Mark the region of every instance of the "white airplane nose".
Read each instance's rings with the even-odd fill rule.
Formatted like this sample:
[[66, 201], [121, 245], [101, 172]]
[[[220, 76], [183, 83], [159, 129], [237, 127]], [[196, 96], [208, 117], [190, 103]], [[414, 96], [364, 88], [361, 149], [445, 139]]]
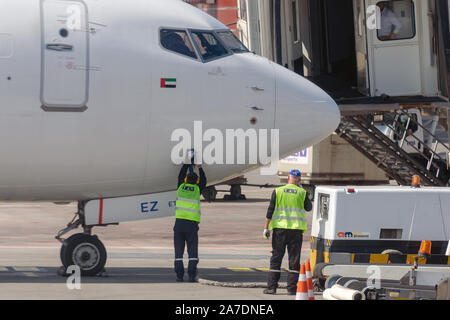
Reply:
[[319, 142], [335, 131], [339, 124], [341, 115], [338, 106], [330, 96], [316, 85], [295, 73], [279, 65], [275, 65], [276, 81], [276, 115], [275, 128], [280, 129], [280, 156], [286, 156], [293, 152], [298, 151], [304, 148], [315, 144]]

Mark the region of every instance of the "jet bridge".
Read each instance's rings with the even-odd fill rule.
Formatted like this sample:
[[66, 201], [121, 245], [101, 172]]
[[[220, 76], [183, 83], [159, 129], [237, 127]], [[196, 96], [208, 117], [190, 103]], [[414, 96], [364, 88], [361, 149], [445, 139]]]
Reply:
[[[410, 185], [412, 175], [419, 175], [424, 185], [435, 186], [449, 186], [449, 161], [450, 149], [445, 143], [441, 141], [419, 121], [417, 114], [411, 113], [405, 110], [398, 110], [393, 114], [378, 112], [374, 114], [344, 116], [336, 132], [340, 136], [385, 172], [390, 177], [395, 180], [401, 185]], [[431, 142], [425, 143], [424, 135], [428, 135]]]

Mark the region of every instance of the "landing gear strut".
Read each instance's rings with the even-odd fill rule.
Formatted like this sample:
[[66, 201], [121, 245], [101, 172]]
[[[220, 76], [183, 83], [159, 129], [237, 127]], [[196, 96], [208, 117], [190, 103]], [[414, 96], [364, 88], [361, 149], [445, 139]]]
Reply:
[[[65, 275], [67, 268], [72, 265], [77, 265], [80, 269], [82, 276], [94, 276], [104, 272], [104, 268], [107, 258], [106, 250], [103, 244], [96, 235], [92, 235], [92, 226], [86, 226], [84, 222], [84, 210], [85, 202], [78, 202], [78, 210], [73, 220], [68, 224], [66, 228], [62, 229], [55, 238], [62, 243], [60, 254], [60, 258], [63, 266], [59, 269], [58, 274]], [[61, 238], [63, 235], [79, 227], [79, 226], [83, 226], [83, 233], [74, 234], [66, 239]]]
[[226, 195], [224, 196], [224, 200], [246, 200], [245, 194], [244, 196], [242, 193], [241, 186], [238, 184], [232, 184], [230, 190], [230, 195]]

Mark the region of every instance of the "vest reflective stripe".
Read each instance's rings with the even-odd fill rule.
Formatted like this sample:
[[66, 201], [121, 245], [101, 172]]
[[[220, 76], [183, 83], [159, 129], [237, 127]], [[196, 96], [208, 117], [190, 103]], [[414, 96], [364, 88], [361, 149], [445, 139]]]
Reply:
[[307, 222], [307, 219], [305, 218], [294, 217], [284, 216], [276, 216], [271, 219], [276, 220], [293, 220]]
[[190, 212], [201, 214], [201, 211], [200, 210], [190, 209], [191, 208], [176, 207], [175, 210], [185, 211]]
[[277, 228], [282, 229], [289, 229], [307, 231], [307, 220], [306, 213], [304, 209], [304, 203], [306, 196], [306, 191], [303, 189], [295, 185], [286, 185], [276, 189], [276, 200], [275, 209], [269, 227], [272, 230]]
[[177, 194], [176, 208], [175, 209], [177, 219], [183, 219], [193, 221], [200, 223], [201, 218], [200, 201], [200, 191], [197, 185], [186, 184], [182, 184], [178, 189]]
[[184, 198], [178, 198], [175, 200], [180, 201], [187, 202], [196, 203], [200, 204], [200, 201], [199, 200], [195, 200]]
[[276, 208], [275, 211], [281, 211], [296, 212], [306, 213], [305, 210], [297, 208]]

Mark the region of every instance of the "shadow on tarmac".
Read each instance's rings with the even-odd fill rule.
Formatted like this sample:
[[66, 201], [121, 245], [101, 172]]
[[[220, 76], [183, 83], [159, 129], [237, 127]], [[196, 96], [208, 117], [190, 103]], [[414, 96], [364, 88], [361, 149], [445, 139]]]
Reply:
[[[265, 202], [269, 203], [270, 201], [270, 199], [264, 199], [248, 198], [245, 200], [231, 200], [217, 199], [209, 203], [261, 203]], [[205, 200], [200, 201], [203, 203], [207, 203], [207, 201]]]
[[[176, 277], [173, 268], [156, 268], [112, 267], [106, 269], [106, 275], [90, 277], [82, 277], [81, 282], [86, 283], [174, 283]], [[13, 267], [4, 267], [5, 271], [0, 272], [0, 283], [64, 283], [69, 279], [57, 274], [59, 268], [53, 267], [35, 267], [21, 268], [19, 272]], [[267, 272], [254, 269], [242, 270], [232, 270], [225, 268], [215, 268], [203, 269], [199, 268], [199, 278], [207, 280], [221, 282], [244, 283], [254, 282], [259, 283], [265, 283], [267, 280]], [[281, 281], [286, 281], [287, 273], [282, 273]], [[188, 279], [186, 269], [185, 281]]]

